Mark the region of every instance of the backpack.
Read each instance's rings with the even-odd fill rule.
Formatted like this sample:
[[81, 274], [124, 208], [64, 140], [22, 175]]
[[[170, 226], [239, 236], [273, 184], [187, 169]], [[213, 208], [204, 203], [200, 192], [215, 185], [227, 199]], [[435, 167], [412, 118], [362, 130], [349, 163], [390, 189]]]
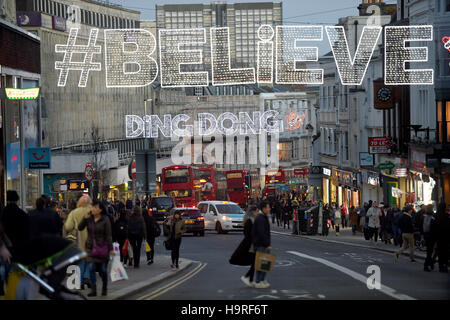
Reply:
[[428, 233], [431, 232], [431, 228], [432, 224], [434, 221], [434, 217], [431, 215], [424, 215], [423, 220], [423, 231], [424, 233]]
[[128, 229], [128, 234], [134, 236], [141, 236], [143, 233], [142, 226], [142, 222], [140, 219], [136, 218], [131, 218], [129, 222]]

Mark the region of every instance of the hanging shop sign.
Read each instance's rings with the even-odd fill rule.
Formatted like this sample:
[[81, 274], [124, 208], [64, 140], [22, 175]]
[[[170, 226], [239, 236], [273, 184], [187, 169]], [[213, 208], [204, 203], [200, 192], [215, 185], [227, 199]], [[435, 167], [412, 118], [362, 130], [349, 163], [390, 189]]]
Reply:
[[7, 99], [12, 100], [35, 100], [38, 98], [40, 91], [40, 86], [35, 88], [20, 89], [16, 88], [5, 88], [5, 92]]
[[361, 152], [359, 153], [360, 165], [361, 167], [370, 166], [374, 166], [375, 162], [375, 156], [369, 153], [365, 152]]
[[309, 171], [308, 169], [294, 169], [294, 174], [297, 175], [307, 175]]
[[374, 81], [373, 80], [374, 108], [378, 110], [383, 110], [390, 109], [394, 108], [396, 100], [398, 102], [400, 87], [385, 85], [382, 79]]
[[422, 151], [421, 151], [411, 148], [410, 151], [410, 165], [413, 170], [423, 173], [427, 172], [426, 163], [426, 153]]
[[403, 191], [397, 188], [393, 187], [392, 187], [391, 191], [392, 197], [393, 197], [398, 199], [402, 197], [402, 195]]
[[394, 168], [394, 176], [398, 178], [404, 178], [408, 177], [408, 169], [406, 168]]
[[31, 169], [50, 169], [51, 167], [51, 149], [49, 148], [28, 148], [27, 151], [28, 168]]
[[327, 176], [331, 176], [332, 172], [331, 170], [327, 168], [323, 168], [323, 172], [322, 170], [323, 175]]
[[84, 174], [85, 177], [88, 182], [91, 182], [93, 179], [95, 174], [94, 169], [92, 163], [86, 163]]
[[391, 170], [395, 168], [395, 164], [389, 161], [386, 161], [386, 162], [378, 164], [377, 167], [378, 169], [383, 170]]
[[369, 137], [369, 153], [372, 154], [390, 154], [391, 152], [392, 145], [392, 141], [390, 137]]
[[378, 173], [374, 172], [372, 172], [368, 171], [366, 180], [367, 184], [374, 186], [379, 186], [380, 184], [380, 177]]

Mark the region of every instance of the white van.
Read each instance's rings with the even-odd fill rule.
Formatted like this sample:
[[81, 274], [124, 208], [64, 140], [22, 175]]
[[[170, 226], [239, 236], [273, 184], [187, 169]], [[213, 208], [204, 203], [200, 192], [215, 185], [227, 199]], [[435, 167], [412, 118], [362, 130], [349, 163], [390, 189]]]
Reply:
[[216, 230], [220, 234], [224, 234], [230, 231], [243, 231], [243, 220], [245, 213], [236, 203], [228, 201], [203, 201], [198, 203], [198, 208], [200, 212], [203, 216], [205, 225], [205, 230]]

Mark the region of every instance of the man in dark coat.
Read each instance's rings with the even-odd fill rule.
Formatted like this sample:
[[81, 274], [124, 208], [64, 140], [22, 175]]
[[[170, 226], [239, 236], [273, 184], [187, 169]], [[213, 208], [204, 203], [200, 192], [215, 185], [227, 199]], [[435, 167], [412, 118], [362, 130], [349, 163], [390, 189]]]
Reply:
[[155, 243], [155, 239], [158, 235], [157, 232], [157, 228], [160, 228], [155, 219], [153, 216], [153, 212], [151, 211], [146, 210], [146, 212], [143, 212], [143, 215], [147, 232], [147, 242], [150, 247], [150, 251], [146, 252], [147, 258], [147, 264], [149, 265], [153, 263], [155, 247], [154, 245]]
[[29, 239], [29, 217], [27, 213], [26, 213], [18, 207], [17, 203], [19, 200], [19, 196], [17, 192], [13, 190], [7, 190], [7, 204], [3, 210], [1, 218], [1, 223], [3, 226], [4, 232], [10, 241], [12, 246], [10, 252], [11, 250], [12, 259], [14, 262], [14, 256], [19, 254], [20, 248], [25, 248], [27, 243]]
[[29, 219], [30, 239], [35, 239], [40, 237], [46, 234], [57, 235], [61, 236], [61, 232], [63, 223], [60, 217], [56, 211], [49, 207], [47, 202], [45, 198], [41, 197], [36, 200], [36, 209], [29, 213]]
[[[262, 201], [260, 207], [261, 212], [256, 216], [254, 224], [252, 231], [253, 244], [255, 251], [270, 253], [271, 247], [270, 226], [268, 216], [270, 213], [270, 204], [266, 201]], [[256, 279], [255, 288], [267, 288], [271, 285], [265, 280], [266, 272], [256, 271]]]

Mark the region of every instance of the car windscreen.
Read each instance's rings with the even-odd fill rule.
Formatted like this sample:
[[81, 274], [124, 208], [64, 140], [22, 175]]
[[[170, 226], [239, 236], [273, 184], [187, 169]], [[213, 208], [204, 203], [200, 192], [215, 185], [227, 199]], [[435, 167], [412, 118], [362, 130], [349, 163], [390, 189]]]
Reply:
[[173, 202], [172, 198], [168, 197], [159, 197], [161, 198], [156, 198], [152, 199], [152, 206], [154, 206], [164, 208], [169, 208], [173, 206]]
[[200, 212], [198, 211], [200, 210], [184, 210], [186, 211], [182, 211], [181, 216], [187, 218], [195, 218], [201, 216]]
[[233, 204], [216, 204], [216, 207], [220, 214], [244, 214], [243, 210], [238, 206]]

